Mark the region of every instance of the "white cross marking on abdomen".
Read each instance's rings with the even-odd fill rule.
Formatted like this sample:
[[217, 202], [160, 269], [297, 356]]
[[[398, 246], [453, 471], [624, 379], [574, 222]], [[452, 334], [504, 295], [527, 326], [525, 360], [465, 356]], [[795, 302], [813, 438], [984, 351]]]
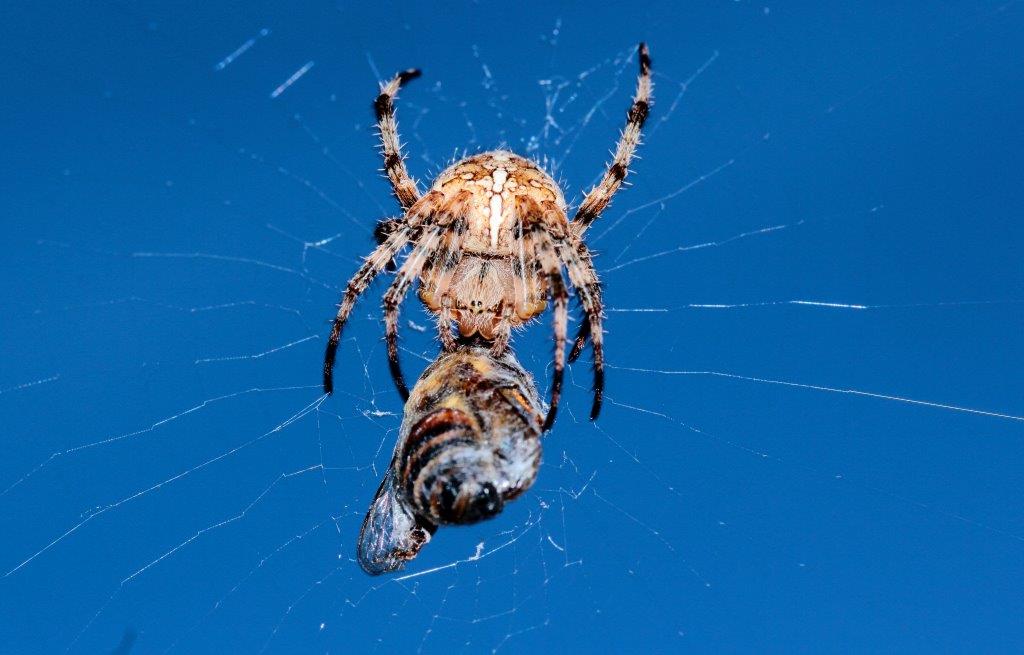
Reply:
[[492, 175], [493, 183], [492, 190], [493, 194], [490, 199], [490, 221], [489, 221], [491, 248], [496, 250], [498, 242], [499, 232], [503, 219], [502, 213], [503, 209], [503, 202], [501, 194], [508, 176], [507, 170], [501, 168], [497, 168]]

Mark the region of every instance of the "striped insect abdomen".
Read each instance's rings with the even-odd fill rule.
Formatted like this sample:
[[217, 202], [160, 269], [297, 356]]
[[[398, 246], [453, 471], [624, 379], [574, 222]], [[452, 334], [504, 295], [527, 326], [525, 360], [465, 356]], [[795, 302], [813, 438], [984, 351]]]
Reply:
[[400, 434], [390, 466], [364, 520], [358, 543], [358, 560], [365, 571], [374, 575], [395, 571], [416, 555], [441, 525], [471, 524], [494, 516], [532, 484], [540, 467], [542, 422], [545, 411], [533, 381], [509, 351], [499, 358], [492, 357], [486, 347], [467, 344], [452, 352], [442, 353], [422, 374], [406, 404]]
[[418, 514], [437, 524], [469, 524], [492, 516], [502, 510], [503, 500], [494, 482], [497, 476], [492, 462], [494, 457], [493, 450], [480, 438], [480, 432], [470, 415], [455, 409], [443, 408], [433, 411], [422, 418], [411, 428], [400, 459], [400, 481], [410, 502]]

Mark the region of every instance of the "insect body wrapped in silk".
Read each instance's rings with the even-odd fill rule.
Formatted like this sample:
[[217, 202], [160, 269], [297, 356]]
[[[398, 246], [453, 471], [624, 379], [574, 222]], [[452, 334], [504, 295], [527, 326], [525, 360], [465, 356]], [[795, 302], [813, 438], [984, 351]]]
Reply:
[[410, 394], [393, 459], [364, 520], [358, 543], [358, 559], [365, 572], [375, 575], [396, 571], [416, 555], [441, 525], [469, 525], [497, 515], [508, 502], [533, 485], [540, 464], [542, 428], [546, 412], [532, 378], [508, 350], [496, 358], [487, 345], [465, 344], [450, 352], [444, 352], [426, 369]]

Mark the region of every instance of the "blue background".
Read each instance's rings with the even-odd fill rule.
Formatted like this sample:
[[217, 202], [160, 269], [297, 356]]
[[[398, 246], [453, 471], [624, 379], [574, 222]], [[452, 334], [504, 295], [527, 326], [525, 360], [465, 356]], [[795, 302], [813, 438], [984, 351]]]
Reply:
[[[1022, 154], [1024, 147], [1020, 3], [653, 3], [576, 6], [526, 2], [446, 6], [351, 3], [25, 3], [7, 3], [0, 29], [3, 74], [0, 392], [0, 565], [0, 641], [3, 652], [188, 652], [528, 652], [623, 650], [722, 652], [1018, 652], [1023, 649], [1024, 475]], [[401, 408], [385, 368], [376, 286], [359, 307], [341, 350], [337, 395], [317, 406], [320, 358], [338, 292], [370, 246], [373, 222], [397, 210], [378, 168], [370, 105], [379, 78], [413, 65], [426, 71], [398, 103], [412, 173], [426, 181], [456, 154], [505, 145], [548, 158], [573, 199], [599, 175], [633, 91], [635, 42], [648, 40], [655, 61], [656, 104], [632, 182], [588, 236], [607, 286], [608, 402], [598, 424], [587, 423], [589, 369], [577, 364], [535, 488], [489, 524], [441, 531], [406, 573], [462, 562], [412, 579], [370, 579], [354, 563], [354, 539], [395, 439]], [[521, 360], [545, 385], [551, 348], [548, 317], [515, 341]], [[1005, 414], [1010, 418], [700, 372], [857, 390]], [[411, 376], [435, 353], [431, 334], [404, 329], [405, 362]], [[270, 92], [310, 60], [314, 67], [275, 99]], [[430, 322], [412, 297], [403, 316], [422, 326]], [[256, 43], [220, 71], [215, 65], [252, 37]], [[867, 309], [824, 307], [791, 300], [866, 305]]]

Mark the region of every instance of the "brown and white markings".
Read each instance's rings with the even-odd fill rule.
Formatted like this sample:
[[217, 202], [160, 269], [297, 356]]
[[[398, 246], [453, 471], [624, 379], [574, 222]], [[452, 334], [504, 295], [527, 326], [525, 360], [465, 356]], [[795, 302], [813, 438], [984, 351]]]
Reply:
[[509, 349], [496, 358], [485, 345], [463, 345], [450, 352], [444, 352], [424, 372], [410, 394], [392, 462], [364, 520], [358, 543], [358, 560], [365, 571], [373, 575], [392, 572], [416, 556], [440, 525], [471, 524], [497, 515], [505, 505], [532, 485], [540, 465], [543, 406], [531, 376], [519, 365]]
[[505, 354], [512, 330], [538, 316], [552, 302], [555, 344], [550, 407], [543, 426], [547, 430], [554, 421], [563, 380], [568, 322], [568, 291], [563, 272], [567, 274], [585, 315], [568, 361], [577, 358], [588, 340], [593, 344], [594, 394], [591, 418], [596, 418], [601, 408], [604, 377], [601, 287], [583, 236], [590, 225], [604, 211], [626, 177], [651, 105], [651, 61], [645, 44], [639, 44], [639, 75], [634, 98], [612, 160], [598, 183], [584, 198], [571, 221], [562, 189], [538, 164], [502, 149], [464, 158], [441, 173], [423, 196], [404, 165], [393, 102], [402, 84], [421, 75], [418, 70], [406, 70], [384, 85], [374, 105], [380, 132], [384, 167], [403, 215], [380, 223], [376, 232], [379, 244], [348, 283], [333, 324], [324, 359], [323, 384], [327, 394], [333, 391], [332, 372], [341, 332], [359, 297], [378, 273], [391, 266], [401, 250], [410, 249], [383, 298], [387, 350], [393, 378], [403, 398], [409, 397], [398, 360], [399, 307], [413, 282], [420, 281], [419, 297], [437, 317], [439, 338], [445, 352], [452, 352], [459, 342], [451, 332], [453, 321], [463, 342], [474, 339], [486, 342], [495, 358]]

